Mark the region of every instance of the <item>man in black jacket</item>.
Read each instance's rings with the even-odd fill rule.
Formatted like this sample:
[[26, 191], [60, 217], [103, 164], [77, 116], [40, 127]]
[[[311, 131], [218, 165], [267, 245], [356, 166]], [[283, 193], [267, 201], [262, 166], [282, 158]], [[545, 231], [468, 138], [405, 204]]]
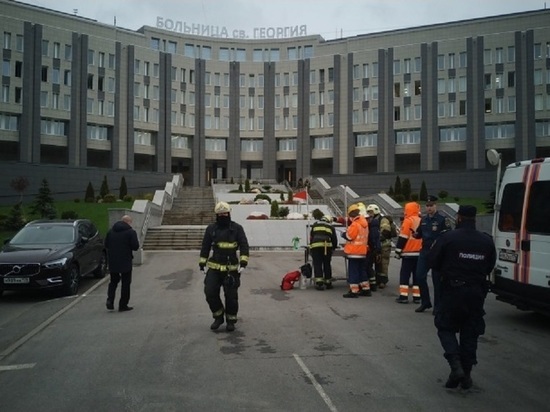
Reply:
[[129, 215], [124, 215], [120, 221], [116, 222], [106, 235], [105, 244], [108, 254], [110, 277], [111, 279], [108, 288], [108, 295], [106, 304], [107, 310], [114, 310], [114, 303], [116, 290], [119, 282], [121, 282], [121, 294], [119, 302], [119, 312], [132, 310], [133, 307], [128, 306], [130, 298], [130, 286], [132, 278], [132, 269], [133, 251], [139, 250], [139, 243], [136, 231], [131, 227], [132, 219]]
[[[200, 271], [205, 273], [204, 286], [204, 291], [207, 302], [214, 318], [214, 322], [209, 326], [213, 330], [217, 330], [224, 322], [224, 315], [227, 322], [226, 330], [230, 332], [234, 331], [239, 307], [238, 302], [238, 289], [240, 285], [240, 274], [247, 267], [249, 256], [249, 248], [248, 241], [243, 228], [240, 224], [232, 221], [230, 215], [231, 207], [225, 202], [220, 202], [215, 206], [216, 222], [209, 225], [205, 230], [200, 253], [199, 265]], [[225, 297], [225, 308], [220, 296], [220, 291], [223, 286]], [[205, 274], [206, 266], [208, 269]]]
[[[475, 224], [476, 208], [472, 206], [460, 206], [458, 211], [455, 230], [447, 231], [437, 238], [428, 254], [428, 266], [436, 270], [432, 273], [439, 273], [441, 282], [440, 307], [435, 316], [435, 324], [445, 356], [452, 370], [445, 385], [448, 388], [455, 388], [460, 384], [464, 390], [473, 386], [470, 374], [473, 365], [477, 364], [477, 345], [478, 337], [484, 334], [485, 329], [484, 314], [484, 301], [488, 291], [487, 283], [489, 274], [493, 270], [496, 260], [495, 244], [489, 235], [476, 230]], [[456, 338], [459, 333], [460, 341]]]

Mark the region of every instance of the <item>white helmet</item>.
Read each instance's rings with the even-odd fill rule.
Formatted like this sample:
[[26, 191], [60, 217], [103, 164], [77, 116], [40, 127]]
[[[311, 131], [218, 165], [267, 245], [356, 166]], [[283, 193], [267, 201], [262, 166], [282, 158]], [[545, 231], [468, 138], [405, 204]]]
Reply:
[[330, 215], [326, 214], [320, 219], [325, 222], [330, 223], [332, 222], [332, 217]]
[[369, 204], [367, 207], [367, 212], [371, 211], [376, 215], [380, 214], [380, 210], [378, 206], [375, 204]]
[[231, 209], [230, 205], [227, 203], [222, 201], [217, 203], [214, 210], [216, 214], [229, 213], [230, 213]]

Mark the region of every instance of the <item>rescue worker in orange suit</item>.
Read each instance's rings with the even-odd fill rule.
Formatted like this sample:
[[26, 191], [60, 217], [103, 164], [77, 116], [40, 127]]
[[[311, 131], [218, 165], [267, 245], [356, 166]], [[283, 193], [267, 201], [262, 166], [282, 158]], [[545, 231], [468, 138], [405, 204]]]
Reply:
[[310, 232], [310, 243], [309, 247], [312, 258], [313, 264], [315, 286], [317, 290], [332, 289], [332, 274], [331, 261], [333, 252], [338, 246], [338, 241], [335, 228], [331, 223], [333, 219], [329, 216], [325, 215], [312, 225]]
[[479, 336], [485, 333], [484, 303], [488, 290], [488, 278], [496, 262], [496, 252], [494, 242], [490, 236], [477, 230], [475, 224], [476, 208], [472, 206], [460, 206], [458, 211], [455, 230], [447, 231], [437, 238], [428, 254], [428, 266], [440, 275], [441, 284], [440, 305], [434, 321], [441, 344], [444, 350], [444, 355], [450, 366], [451, 372], [445, 385], [448, 388], [456, 388], [460, 384], [461, 388], [468, 389], [473, 385], [471, 374], [472, 367], [477, 363], [477, 344]]
[[414, 303], [420, 303], [420, 290], [417, 283], [416, 276], [416, 270], [418, 258], [422, 244], [422, 239], [415, 239], [415, 234], [420, 224], [420, 205], [416, 202], [408, 202], [404, 208], [404, 218], [402, 223], [395, 250], [395, 257], [402, 260], [400, 272], [400, 279], [399, 296], [395, 301], [399, 303], [409, 303], [409, 289], [411, 274], [412, 276], [412, 294]]
[[[249, 247], [247, 238], [243, 228], [240, 224], [232, 221], [230, 215], [231, 207], [225, 202], [220, 202], [215, 205], [216, 222], [209, 225], [205, 231], [200, 252], [199, 267], [204, 274], [206, 268], [204, 283], [204, 291], [207, 302], [214, 318], [214, 322], [209, 326], [213, 330], [217, 330], [224, 322], [224, 317], [227, 322], [226, 330], [230, 332], [234, 331], [239, 307], [238, 300], [238, 291], [242, 271], [246, 268], [249, 258]], [[220, 297], [220, 291], [223, 286], [225, 307]]]
[[349, 291], [342, 296], [345, 298], [356, 298], [359, 296], [371, 296], [369, 281], [366, 269], [366, 257], [368, 249], [367, 243], [368, 241], [368, 223], [364, 216], [360, 214], [360, 209], [357, 204], [353, 204], [348, 209], [348, 216], [351, 222], [346, 231], [340, 235], [346, 240], [344, 251], [348, 264], [348, 277]]

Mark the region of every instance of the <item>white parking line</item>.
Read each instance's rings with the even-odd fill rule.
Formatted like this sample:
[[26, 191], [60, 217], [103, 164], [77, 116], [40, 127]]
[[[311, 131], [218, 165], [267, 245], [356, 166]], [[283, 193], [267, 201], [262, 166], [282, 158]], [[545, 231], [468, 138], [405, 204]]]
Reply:
[[17, 370], [25, 369], [29, 369], [33, 368], [36, 364], [37, 363], [32, 363], [30, 364], [8, 365], [3, 365], [5, 366], [0, 365], [0, 372], [4, 371]]
[[337, 408], [334, 405], [329, 397], [325, 392], [320, 384], [316, 380], [312, 373], [310, 371], [305, 364], [297, 354], [293, 354], [295, 359], [304, 372], [308, 377], [321, 397], [328, 407], [331, 412], [337, 412]]

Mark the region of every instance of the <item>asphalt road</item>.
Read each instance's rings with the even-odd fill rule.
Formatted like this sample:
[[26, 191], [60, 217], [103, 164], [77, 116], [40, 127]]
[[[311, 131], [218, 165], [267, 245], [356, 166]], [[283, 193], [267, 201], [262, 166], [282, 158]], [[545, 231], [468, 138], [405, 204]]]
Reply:
[[[253, 252], [240, 289], [240, 318], [235, 332], [209, 330], [212, 319], [202, 293], [202, 276], [197, 269], [198, 252], [148, 252], [144, 264], [135, 268], [131, 304], [136, 308], [129, 313], [109, 312], [105, 309], [107, 280], [85, 279], [80, 297], [62, 298], [55, 294], [33, 295], [6, 293], [0, 300], [0, 411], [316, 411], [517, 411], [544, 411], [549, 409], [550, 353], [550, 323], [548, 318], [520, 311], [489, 296], [486, 303], [487, 332], [479, 341], [479, 364], [473, 371], [474, 386], [471, 390], [447, 389], [443, 386], [449, 371], [436, 334], [431, 313], [414, 314], [415, 305], [396, 305], [398, 261], [392, 260], [389, 287], [369, 297], [343, 300], [342, 295], [348, 288], [343, 280], [336, 282], [333, 290], [320, 292], [312, 288], [282, 292], [279, 287], [282, 276], [303, 264], [303, 253], [297, 252]], [[337, 274], [343, 275], [343, 259], [335, 257], [333, 265]]]

